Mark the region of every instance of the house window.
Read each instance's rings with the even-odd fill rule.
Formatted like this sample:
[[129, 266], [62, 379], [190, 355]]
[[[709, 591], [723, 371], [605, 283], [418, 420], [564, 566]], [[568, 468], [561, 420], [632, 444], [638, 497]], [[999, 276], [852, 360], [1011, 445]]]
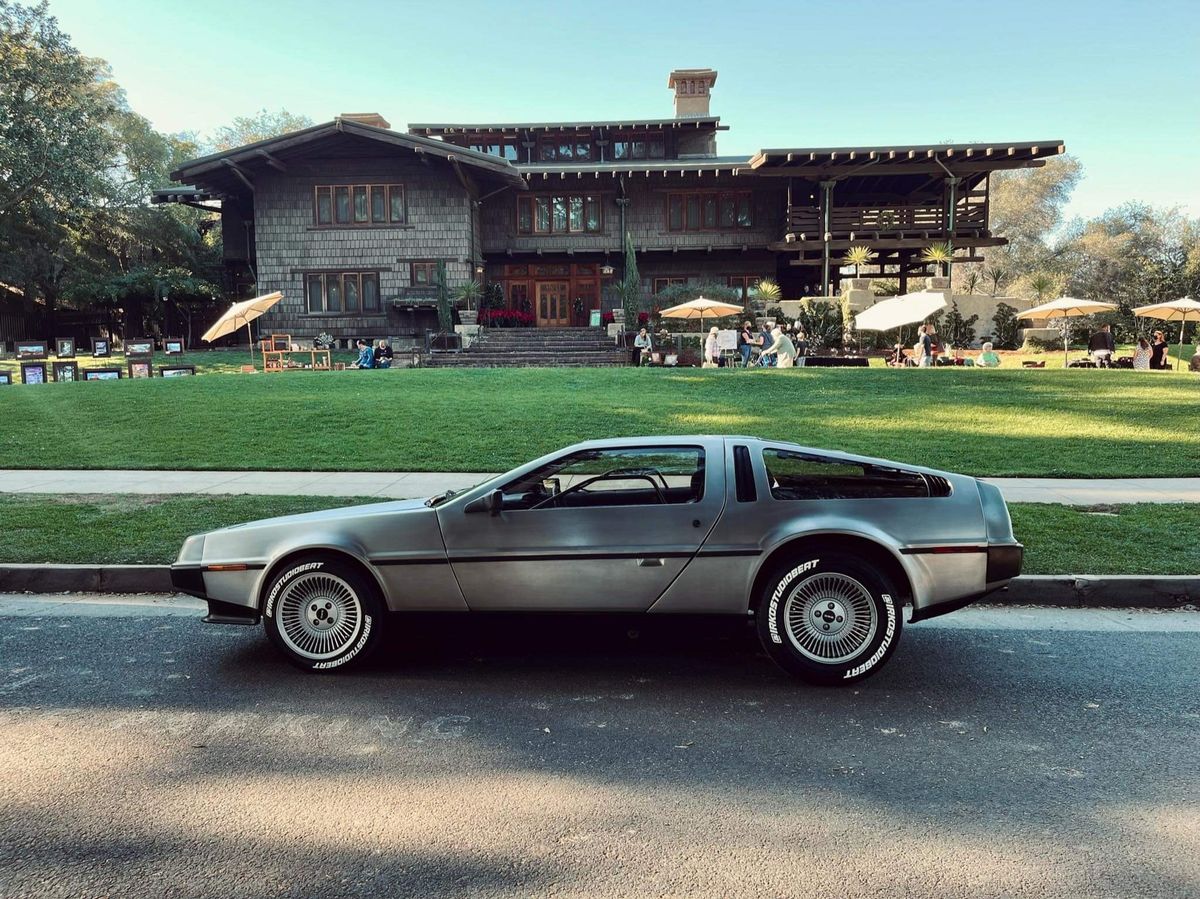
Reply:
[[733, 276], [728, 276], [727, 281], [728, 286], [739, 291], [744, 302], [754, 295], [758, 284], [763, 278], [757, 275], [737, 275]]
[[307, 307], [309, 314], [328, 314], [332, 313], [356, 315], [366, 313], [378, 313], [380, 309], [379, 274], [375, 272], [341, 272], [337, 273], [310, 273], [305, 276]]
[[469, 144], [469, 148], [478, 152], [496, 156], [511, 162], [519, 161], [519, 149], [515, 141], [509, 140], [501, 141], [497, 140], [493, 142], [477, 142]]
[[661, 134], [648, 134], [644, 135], [622, 135], [613, 141], [613, 159], [617, 160], [640, 159], [661, 159], [665, 157], [665, 140]]
[[665, 277], [663, 278], [657, 278], [653, 279], [653, 294], [656, 295], [662, 291], [672, 286], [679, 285], [683, 285], [687, 283], [687, 277]]
[[410, 285], [416, 287], [426, 287], [435, 285], [437, 280], [436, 269], [436, 263], [429, 261], [423, 261], [421, 262], [412, 262], [410, 266]]
[[517, 198], [517, 233], [522, 234], [596, 233], [603, 230], [602, 202], [599, 195], [567, 195], [539, 196], [523, 196]]
[[585, 135], [580, 136], [565, 135], [563, 136], [545, 136], [540, 139], [538, 157], [540, 161], [554, 161], [570, 163], [587, 162], [593, 160], [593, 148], [590, 138]]
[[724, 193], [710, 192], [691, 192], [687, 193], [671, 193], [667, 195], [667, 228], [671, 231], [704, 231], [745, 229], [752, 227], [751, 196], [749, 192]]
[[404, 185], [317, 185], [314, 190], [314, 202], [313, 221], [316, 226], [357, 227], [402, 224], [407, 222]]

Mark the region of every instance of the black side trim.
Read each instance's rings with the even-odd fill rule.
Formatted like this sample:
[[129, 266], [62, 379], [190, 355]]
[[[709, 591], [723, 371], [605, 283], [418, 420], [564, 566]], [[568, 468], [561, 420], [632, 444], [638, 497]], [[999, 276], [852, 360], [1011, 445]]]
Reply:
[[209, 614], [203, 619], [203, 623], [224, 624], [230, 624], [252, 626], [257, 625], [261, 617], [255, 609], [215, 600], [209, 598], [208, 602]]
[[170, 573], [172, 586], [179, 591], [206, 600], [206, 594], [202, 571], [201, 567], [183, 567], [171, 566]]
[[386, 566], [429, 565], [449, 564], [449, 559], [444, 556], [439, 557], [417, 558], [406, 558], [384, 559], [371, 560], [371, 564], [378, 567]]
[[707, 549], [701, 548], [699, 555], [705, 557], [755, 557], [763, 554], [763, 550], [755, 548], [735, 549]]
[[988, 546], [966, 545], [942, 545], [944, 546], [912, 547], [900, 549], [900, 553], [906, 555], [933, 554], [956, 554], [983, 553], [988, 551]]
[[926, 620], [944, 615], [961, 609], [1007, 586], [1003, 584], [984, 591], [951, 601], [940, 603], [921, 609], [914, 608], [909, 623], [913, 623]]
[[602, 560], [637, 559], [650, 557], [657, 558], [691, 558], [695, 552], [666, 552], [656, 551], [651, 547], [644, 551], [615, 553], [596, 553], [583, 550], [571, 553], [549, 553], [502, 555], [484, 555], [455, 557], [449, 560], [454, 563], [551, 561]]

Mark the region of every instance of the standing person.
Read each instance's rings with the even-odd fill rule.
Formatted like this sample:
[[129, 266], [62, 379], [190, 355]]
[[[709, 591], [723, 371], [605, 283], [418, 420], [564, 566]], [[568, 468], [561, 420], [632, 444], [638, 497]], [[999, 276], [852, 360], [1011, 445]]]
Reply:
[[639, 365], [644, 365], [649, 360], [653, 345], [652, 339], [647, 330], [649, 329], [642, 327], [634, 340], [634, 347], [638, 354], [638, 361]]
[[794, 341], [797, 358], [806, 357], [808, 348], [806, 334], [803, 329], [796, 325], [796, 332]]
[[1166, 360], [1168, 346], [1166, 342], [1162, 331], [1155, 331], [1153, 335], [1153, 341], [1151, 345], [1151, 354], [1149, 366], [1151, 369], [1160, 370], [1169, 369], [1169, 364]]
[[932, 367], [934, 363], [932, 328], [930, 325], [924, 324], [919, 327], [919, 337], [918, 344], [920, 351], [919, 367]]
[[760, 357], [759, 364], [765, 367], [769, 367], [773, 366], [775, 362], [774, 358], [770, 355], [768, 349], [774, 341], [773, 331], [765, 319], [759, 335], [759, 340], [762, 350]]
[[380, 339], [375, 350], [375, 367], [383, 369], [390, 369], [394, 355], [389, 343], [386, 339]]
[[791, 338], [777, 325], [771, 333], [773, 338], [771, 346], [763, 352], [769, 353], [777, 359], [776, 367], [781, 368], [793, 367], [795, 358], [796, 350]]
[[1145, 338], [1138, 338], [1133, 359], [1133, 368], [1136, 370], [1149, 370], [1151, 366], [1151, 360], [1152, 354], [1150, 345]]
[[1106, 324], [1090, 336], [1089, 343], [1089, 348], [1094, 364], [1098, 367], [1111, 367], [1112, 356], [1115, 349], [1115, 342], [1111, 330], [1111, 325]]
[[713, 325], [705, 341], [704, 350], [704, 362], [706, 367], [717, 367], [720, 362], [720, 351], [718, 343], [719, 328]]
[[738, 336], [739, 350], [741, 357], [743, 367], [748, 367], [752, 352], [752, 348], [759, 343], [759, 339], [755, 336], [752, 323], [747, 320], [743, 324]]

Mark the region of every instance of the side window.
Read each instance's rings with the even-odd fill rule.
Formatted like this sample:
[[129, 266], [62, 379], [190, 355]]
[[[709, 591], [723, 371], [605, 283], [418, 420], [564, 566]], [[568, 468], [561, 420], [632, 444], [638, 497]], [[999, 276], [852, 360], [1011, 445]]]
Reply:
[[772, 496], [776, 500], [801, 500], [924, 497], [929, 495], [928, 485], [920, 474], [786, 450], [764, 449], [763, 454]]
[[505, 486], [504, 510], [663, 505], [699, 502], [704, 495], [705, 455], [701, 447], [638, 447], [606, 450], [586, 450], [555, 461]]

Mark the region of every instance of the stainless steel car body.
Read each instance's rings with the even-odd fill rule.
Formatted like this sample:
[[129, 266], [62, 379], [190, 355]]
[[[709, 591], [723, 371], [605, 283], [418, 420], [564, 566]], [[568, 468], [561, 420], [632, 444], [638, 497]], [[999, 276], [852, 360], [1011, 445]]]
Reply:
[[[879, 554], [906, 583], [896, 585], [913, 604], [913, 620], [952, 610], [1006, 583], [1020, 571], [1020, 551], [998, 490], [971, 477], [831, 451], [748, 437], [708, 436], [662, 436], [591, 441], [558, 450], [433, 506], [422, 500], [389, 502], [259, 521], [188, 538], [172, 571], [176, 586], [210, 601], [210, 621], [257, 621], [271, 575], [286, 561], [309, 553], [337, 553], [357, 561], [377, 582], [391, 610], [570, 610], [745, 614], [752, 608], [758, 577], [784, 559], [817, 544]], [[704, 488], [699, 501], [657, 505], [505, 510], [495, 515], [468, 512], [481, 498], [562, 457], [585, 449], [698, 447], [704, 452]], [[823, 459], [878, 466], [927, 477], [947, 495], [802, 500], [773, 498], [763, 450], [810, 453]], [[742, 469], [743, 493], [754, 492], [754, 500], [739, 499], [734, 465], [749, 466], [753, 482]]]

